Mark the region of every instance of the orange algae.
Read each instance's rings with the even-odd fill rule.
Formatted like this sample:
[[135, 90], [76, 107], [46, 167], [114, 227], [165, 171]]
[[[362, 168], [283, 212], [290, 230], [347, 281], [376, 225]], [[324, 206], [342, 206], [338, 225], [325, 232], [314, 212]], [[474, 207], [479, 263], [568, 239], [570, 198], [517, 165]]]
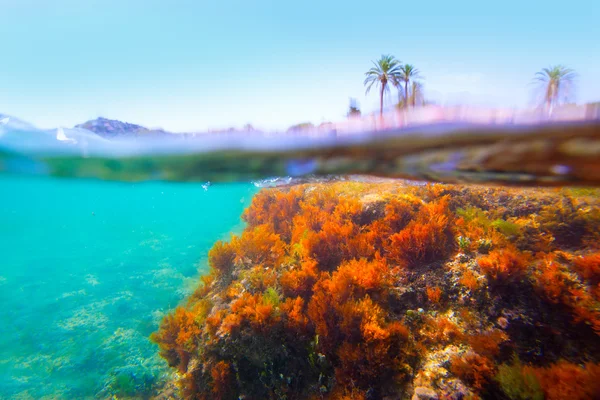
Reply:
[[428, 300], [433, 303], [439, 303], [440, 299], [441, 299], [442, 291], [439, 287], [427, 287], [426, 291]]
[[522, 277], [526, 271], [529, 262], [527, 255], [510, 248], [505, 248], [501, 250], [494, 250], [488, 255], [481, 257], [478, 261], [479, 266], [484, 273], [493, 281], [504, 281], [518, 279]]
[[475, 353], [469, 353], [461, 357], [453, 357], [451, 360], [451, 372], [478, 390], [484, 389], [494, 375], [495, 371], [494, 363], [488, 358]]
[[397, 233], [392, 234], [386, 248], [387, 257], [392, 261], [404, 266], [414, 266], [423, 262], [431, 262], [443, 257], [449, 249], [449, 245], [452, 241], [451, 222], [451, 217], [448, 211], [448, 198], [444, 197], [436, 201], [422, 205], [409, 224]]
[[574, 260], [573, 265], [575, 270], [581, 277], [583, 279], [596, 288], [597, 288], [600, 283], [600, 253], [596, 252], [596, 253], [589, 254], [581, 257]]
[[217, 241], [208, 254], [210, 267], [214, 270], [216, 274], [224, 274], [229, 273], [233, 266], [236, 255], [235, 250], [231, 244], [222, 242], [223, 241]]
[[280, 282], [284, 292], [288, 296], [296, 296], [309, 297], [312, 291], [312, 289], [318, 278], [319, 274], [318, 263], [313, 260], [308, 260], [301, 263], [301, 265], [291, 270], [281, 273]]
[[459, 283], [463, 285], [472, 291], [476, 290], [479, 286], [479, 284], [477, 278], [473, 272], [469, 270], [465, 271], [459, 281]]
[[213, 386], [212, 391], [216, 398], [227, 398], [232, 396], [231, 390], [233, 386], [232, 381], [233, 377], [232, 376], [231, 366], [227, 362], [223, 361], [219, 361], [211, 370], [211, 377], [213, 381]]
[[492, 330], [482, 333], [470, 336], [467, 340], [472, 349], [478, 354], [492, 358], [498, 356], [500, 351], [499, 344], [508, 340], [508, 335], [500, 330], [492, 329]]
[[517, 358], [511, 365], [503, 364], [500, 368], [503, 373], [499, 373], [495, 378], [514, 396], [510, 398], [543, 398], [552, 400], [565, 399], [585, 400], [598, 398], [600, 391], [600, 363], [589, 363], [577, 364], [562, 360], [543, 367], [530, 365], [523, 365]]
[[161, 351], [160, 354], [168, 362], [169, 366], [176, 367], [182, 372], [187, 371], [187, 364], [192, 354], [196, 348], [196, 340], [200, 333], [200, 328], [195, 320], [195, 315], [191, 312], [181, 307], [177, 307], [174, 313], [165, 317], [158, 332], [154, 333], [151, 337], [152, 340], [160, 344]]
[[529, 368], [538, 379], [546, 399], [552, 400], [565, 399], [592, 399], [597, 398], [600, 394], [600, 364], [588, 363], [582, 366], [567, 362], [563, 360], [548, 367], [536, 368]]
[[285, 253], [285, 243], [281, 240], [279, 235], [271, 231], [268, 225], [261, 225], [244, 231], [240, 237], [232, 237], [231, 246], [235, 252], [235, 263], [239, 264], [252, 265], [278, 266], [283, 260]]
[[[568, 191], [498, 189], [444, 185], [416, 186], [392, 182], [377, 183], [340, 182], [261, 190], [243, 215], [248, 227], [228, 242], [217, 242], [209, 253], [210, 272], [186, 304], [165, 317], [152, 339], [158, 344], [161, 356], [181, 373], [176, 379], [184, 398], [249, 399], [358, 399], [409, 398], [418, 390], [447, 398], [507, 398], [495, 376], [513, 352], [528, 362], [528, 376], [535, 376], [546, 398], [594, 398], [600, 359], [599, 254], [593, 242], [599, 238], [598, 197], [578, 198]], [[577, 382], [578, 394], [570, 393], [566, 381]]]

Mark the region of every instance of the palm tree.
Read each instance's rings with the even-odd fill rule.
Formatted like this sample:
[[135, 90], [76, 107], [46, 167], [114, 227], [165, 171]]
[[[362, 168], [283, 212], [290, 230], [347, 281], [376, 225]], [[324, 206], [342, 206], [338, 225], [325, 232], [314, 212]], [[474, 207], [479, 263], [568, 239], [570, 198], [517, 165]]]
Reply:
[[424, 102], [423, 84], [422, 83], [417, 81], [413, 81], [412, 84], [410, 92], [409, 104], [413, 107], [414, 107], [418, 104], [423, 104]]
[[383, 98], [384, 94], [389, 88], [389, 83], [396, 85], [401, 75], [400, 71], [401, 65], [399, 61], [392, 55], [382, 55], [380, 59], [377, 62], [373, 62], [374, 66], [365, 73], [366, 77], [364, 84], [366, 86], [366, 94], [368, 94], [373, 85], [380, 85], [380, 116], [383, 116]]
[[540, 83], [544, 93], [544, 100], [548, 109], [548, 112], [551, 113], [555, 105], [559, 103], [561, 94], [565, 99], [568, 95], [568, 90], [572, 84], [576, 74], [573, 70], [561, 65], [556, 65], [540, 70], [542, 71], [536, 73], [535, 81]]
[[[396, 84], [398, 87], [402, 81], [404, 84], [404, 99], [409, 99], [409, 83], [410, 81], [420, 77], [419, 72], [413, 65], [409, 64], [401, 65], [400, 72], [400, 76], [398, 81]], [[408, 107], [409, 103], [408, 101], [405, 101], [405, 107]]]
[[404, 90], [399, 90], [398, 93], [399, 98], [397, 106], [400, 109], [410, 106], [414, 107], [418, 104], [421, 105], [425, 103], [423, 89], [423, 84], [418, 81], [413, 81], [408, 89], [408, 98], [405, 98]]

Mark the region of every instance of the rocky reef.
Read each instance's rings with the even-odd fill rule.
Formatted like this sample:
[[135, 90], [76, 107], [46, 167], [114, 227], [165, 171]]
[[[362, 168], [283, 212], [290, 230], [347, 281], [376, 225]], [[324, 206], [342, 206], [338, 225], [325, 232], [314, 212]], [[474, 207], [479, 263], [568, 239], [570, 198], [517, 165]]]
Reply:
[[394, 182], [372, 183], [340, 182], [262, 189], [242, 216], [247, 225], [243, 232], [226, 242], [216, 242], [209, 254], [210, 274], [203, 276], [195, 293], [166, 317], [152, 337], [163, 357], [175, 371], [173, 382], [184, 399], [598, 399], [600, 383], [600, 192], [582, 189], [531, 190], [441, 185], [416, 185]]

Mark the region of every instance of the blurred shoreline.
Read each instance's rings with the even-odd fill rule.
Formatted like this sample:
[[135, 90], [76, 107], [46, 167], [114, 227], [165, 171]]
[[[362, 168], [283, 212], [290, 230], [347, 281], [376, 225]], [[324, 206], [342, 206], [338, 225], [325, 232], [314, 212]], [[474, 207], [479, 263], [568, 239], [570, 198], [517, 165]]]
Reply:
[[567, 105], [555, 108], [551, 113], [542, 108], [523, 109], [515, 108], [488, 108], [463, 105], [450, 107], [446, 106], [429, 105], [406, 109], [395, 110], [386, 112], [381, 116], [375, 113], [364, 116], [350, 117], [343, 121], [322, 124], [312, 130], [306, 130], [318, 136], [334, 133], [338, 135], [354, 134], [369, 131], [375, 131], [435, 124], [447, 122], [458, 122], [495, 125], [506, 124], [515, 124], [524, 125], [548, 122], [562, 122], [596, 120], [600, 119], [600, 102], [582, 105]]

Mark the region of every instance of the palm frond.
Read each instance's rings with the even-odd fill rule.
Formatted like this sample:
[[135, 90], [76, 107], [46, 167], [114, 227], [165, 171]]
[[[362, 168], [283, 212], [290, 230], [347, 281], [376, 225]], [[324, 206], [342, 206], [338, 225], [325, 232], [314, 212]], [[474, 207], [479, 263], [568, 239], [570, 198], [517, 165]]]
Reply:
[[[367, 85], [365, 94], [368, 94], [370, 91], [372, 87], [377, 81], [376, 80], [372, 80], [369, 82], [365, 81], [365, 85]], [[368, 82], [368, 86], [367, 84]]]
[[389, 84], [398, 85], [401, 66], [401, 62], [391, 55], [383, 55], [376, 61], [372, 61], [373, 65], [365, 74], [366, 77], [363, 84], [366, 86], [366, 94], [369, 93], [373, 86], [379, 86], [383, 92], [389, 92]]

